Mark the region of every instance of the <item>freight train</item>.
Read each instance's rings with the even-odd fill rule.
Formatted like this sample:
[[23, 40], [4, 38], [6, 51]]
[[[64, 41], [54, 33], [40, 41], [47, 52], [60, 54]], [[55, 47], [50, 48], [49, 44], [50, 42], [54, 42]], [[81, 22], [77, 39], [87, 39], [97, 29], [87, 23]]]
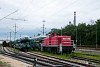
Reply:
[[44, 36], [40, 36], [32, 38], [24, 38], [18, 39], [12, 43], [12, 46], [15, 48], [23, 50], [33, 49], [34, 50], [38, 50], [52, 52], [61, 53], [65, 52], [66, 53], [67, 52], [72, 53], [70, 52], [74, 51], [75, 48], [73, 47], [75, 47], [74, 42], [71, 38], [71, 36], [64, 36], [56, 35], [56, 33], [53, 34], [55, 35]]
[[42, 41], [46, 36], [37, 36], [39, 37], [30, 38], [26, 37], [18, 39], [14, 41], [13, 40], [12, 47], [15, 48], [25, 51], [28, 51], [28, 49], [39, 50], [41, 49], [41, 45]]

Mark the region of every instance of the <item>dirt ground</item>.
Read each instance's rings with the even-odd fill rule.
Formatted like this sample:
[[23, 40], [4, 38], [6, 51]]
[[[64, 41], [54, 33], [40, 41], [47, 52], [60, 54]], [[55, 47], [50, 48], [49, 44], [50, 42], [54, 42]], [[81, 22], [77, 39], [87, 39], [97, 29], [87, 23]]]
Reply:
[[31, 67], [33, 66], [26, 63], [16, 60], [6, 56], [0, 55], [0, 61], [5, 62], [11, 65], [11, 67]]

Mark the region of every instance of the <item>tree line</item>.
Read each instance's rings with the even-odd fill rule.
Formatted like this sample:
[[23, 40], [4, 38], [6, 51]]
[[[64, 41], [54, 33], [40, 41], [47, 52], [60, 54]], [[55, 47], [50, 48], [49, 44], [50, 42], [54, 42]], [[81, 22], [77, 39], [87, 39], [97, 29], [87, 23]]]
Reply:
[[95, 45], [97, 43], [99, 46], [100, 44], [100, 19], [99, 19], [95, 21], [95, 24], [92, 24], [80, 23], [76, 26], [72, 24], [68, 25], [67, 25], [64, 27], [60, 29], [56, 29], [56, 28], [51, 29], [51, 30], [48, 34], [55, 32], [60, 35], [63, 35], [72, 36], [72, 41], [73, 39], [76, 43], [76, 37], [77, 39], [77, 45], [81, 45], [79, 46], [84, 45]]

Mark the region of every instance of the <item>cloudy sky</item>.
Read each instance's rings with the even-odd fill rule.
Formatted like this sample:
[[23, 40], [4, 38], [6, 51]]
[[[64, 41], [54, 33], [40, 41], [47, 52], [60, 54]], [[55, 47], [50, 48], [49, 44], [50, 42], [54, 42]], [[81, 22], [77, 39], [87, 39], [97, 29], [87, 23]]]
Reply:
[[[69, 22], [70, 20], [73, 24], [73, 14], [75, 10], [77, 14], [77, 24], [80, 23], [84, 22], [87, 23], [92, 23], [89, 21], [93, 20], [96, 21], [94, 20], [100, 19], [100, 0], [0, 0], [0, 39], [6, 39], [8, 38], [9, 40], [9, 33], [11, 30], [12, 34], [12, 40], [14, 36], [14, 26], [16, 22], [17, 28], [16, 26], [17, 30], [17, 38], [19, 38], [21, 33], [21, 36], [33, 36], [37, 34], [38, 33], [42, 34], [41, 32], [42, 30], [42, 26], [44, 22], [46, 28], [45, 30], [46, 32], [50, 31], [51, 28], [60, 28], [66, 26]], [[5, 17], [6, 15], [7, 17], [6, 18], [2, 18]], [[45, 22], [42, 21], [45, 20]], [[13, 18], [11, 19], [8, 18]], [[10, 15], [8, 14], [12, 14]], [[8, 15], [10, 16], [7, 16], [7, 15]], [[13, 13], [14, 12], [16, 13]], [[27, 21], [24, 21], [25, 20]]]

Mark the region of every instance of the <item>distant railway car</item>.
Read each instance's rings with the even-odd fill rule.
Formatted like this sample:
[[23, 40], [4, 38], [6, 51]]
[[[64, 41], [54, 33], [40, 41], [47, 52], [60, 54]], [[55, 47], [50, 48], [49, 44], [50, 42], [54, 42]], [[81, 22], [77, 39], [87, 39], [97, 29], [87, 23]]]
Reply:
[[32, 46], [34, 50], [36, 49], [37, 50], [41, 50], [41, 44], [44, 38], [46, 38], [46, 36], [36, 36], [38, 37], [34, 37], [33, 40], [34, 40]]
[[62, 53], [61, 52], [63, 53], [64, 52], [72, 52], [73, 48], [72, 39], [71, 41], [71, 36], [62, 36], [56, 35], [56, 34], [55, 32], [54, 36], [49, 36], [44, 39], [42, 46], [42, 50], [52, 52]]
[[13, 47], [19, 49], [27, 51], [30, 47], [31, 49], [30, 43], [29, 45], [30, 41], [29, 39], [25, 37], [26, 38], [18, 39], [17, 40], [13, 42]]

